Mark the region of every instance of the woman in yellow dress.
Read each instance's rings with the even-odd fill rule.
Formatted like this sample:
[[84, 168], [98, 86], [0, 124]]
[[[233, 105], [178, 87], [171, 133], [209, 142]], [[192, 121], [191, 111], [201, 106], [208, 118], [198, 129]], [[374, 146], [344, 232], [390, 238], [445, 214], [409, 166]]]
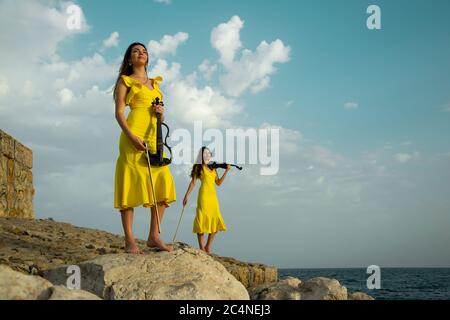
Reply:
[[[226, 226], [222, 217], [216, 192], [215, 184], [219, 186], [223, 183], [225, 177], [230, 169], [230, 164], [227, 168], [221, 178], [219, 178], [215, 169], [211, 170], [207, 165], [211, 158], [211, 152], [207, 147], [203, 146], [200, 151], [196, 162], [193, 166], [191, 173], [191, 180], [183, 200], [183, 206], [186, 206], [190, 194], [195, 186], [197, 178], [201, 180], [201, 185], [198, 193], [196, 213], [193, 225], [193, 233], [197, 233], [199, 248], [205, 252], [210, 253], [212, 248], [212, 244], [216, 234], [219, 231], [226, 231]], [[204, 242], [204, 232], [209, 234], [206, 245]]]
[[[134, 207], [141, 206], [151, 209], [151, 216], [150, 229], [147, 243], [147, 247], [155, 247], [165, 251], [172, 251], [172, 246], [166, 244], [160, 239], [157, 225], [156, 212], [145, 150], [144, 141], [151, 153], [156, 153], [156, 138], [157, 124], [156, 113], [160, 113], [162, 122], [164, 118], [164, 107], [158, 104], [152, 106], [151, 102], [158, 96], [163, 101], [163, 96], [157, 83], [162, 81], [162, 77], [148, 78], [147, 69], [149, 58], [145, 45], [135, 42], [130, 45], [125, 53], [114, 90], [115, 108], [115, 116], [122, 130], [119, 139], [119, 155], [116, 162], [115, 174], [114, 207], [120, 211], [125, 237], [125, 252], [139, 254], [143, 252], [136, 245], [132, 230]], [[168, 165], [159, 167], [151, 166], [151, 170], [160, 220], [162, 221], [165, 209], [176, 200], [176, 191], [172, 175]], [[131, 109], [126, 119], [123, 113], [127, 104]], [[164, 157], [168, 156], [164, 152]]]

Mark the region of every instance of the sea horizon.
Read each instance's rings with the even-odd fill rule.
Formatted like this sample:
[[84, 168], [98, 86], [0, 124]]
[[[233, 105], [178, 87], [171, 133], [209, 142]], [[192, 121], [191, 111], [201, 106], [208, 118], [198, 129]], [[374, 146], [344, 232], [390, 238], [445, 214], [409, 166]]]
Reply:
[[367, 267], [362, 268], [278, 268], [278, 278], [281, 280], [289, 276], [298, 278], [303, 282], [315, 277], [327, 277], [336, 279], [351, 293], [358, 291], [366, 293], [378, 300], [450, 300], [450, 267], [380, 267], [380, 289], [369, 289], [367, 286], [367, 278], [371, 275], [366, 273]]

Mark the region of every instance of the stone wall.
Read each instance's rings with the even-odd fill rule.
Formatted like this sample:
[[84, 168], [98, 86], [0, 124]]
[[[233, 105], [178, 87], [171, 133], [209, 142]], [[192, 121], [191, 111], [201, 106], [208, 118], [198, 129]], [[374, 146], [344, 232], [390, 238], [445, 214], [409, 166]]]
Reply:
[[33, 187], [32, 166], [32, 150], [28, 148], [0, 129], [0, 217], [9, 217], [34, 218], [33, 202], [33, 198], [35, 191]]

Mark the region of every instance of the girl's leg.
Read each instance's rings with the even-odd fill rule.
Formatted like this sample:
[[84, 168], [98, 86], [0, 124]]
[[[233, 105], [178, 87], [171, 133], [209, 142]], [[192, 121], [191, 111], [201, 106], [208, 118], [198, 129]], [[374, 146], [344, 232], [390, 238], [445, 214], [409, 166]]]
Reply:
[[205, 250], [207, 253], [211, 253], [212, 244], [214, 240], [215, 236], [217, 232], [209, 234], [206, 246], [205, 245]]
[[[170, 245], [166, 245], [160, 238], [160, 236], [158, 230], [156, 212], [156, 208], [152, 206], [151, 211], [151, 215], [150, 230], [148, 239], [147, 244], [148, 247], [157, 247], [161, 250], [166, 251], [172, 251], [173, 247]], [[162, 218], [163, 218], [166, 206], [163, 202], [159, 202], [161, 203], [158, 203], [158, 209], [160, 225], [162, 224]]]
[[132, 229], [133, 223], [134, 209], [132, 208], [126, 208], [128, 209], [120, 210], [121, 214], [122, 223], [124, 231], [125, 237], [125, 251], [128, 253], [139, 254], [143, 253], [142, 252], [137, 246], [134, 238]]
[[199, 246], [200, 250], [205, 250], [204, 238], [204, 234], [203, 233], [199, 233], [197, 234]]

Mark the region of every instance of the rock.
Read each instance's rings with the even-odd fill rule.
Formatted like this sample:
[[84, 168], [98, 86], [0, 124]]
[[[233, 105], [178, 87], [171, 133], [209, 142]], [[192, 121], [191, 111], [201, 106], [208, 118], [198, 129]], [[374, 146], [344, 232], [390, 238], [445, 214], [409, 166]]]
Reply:
[[301, 296], [298, 285], [302, 282], [297, 278], [291, 277], [287, 277], [287, 278], [279, 281], [256, 286], [248, 289], [250, 296], [252, 300], [301, 300]]
[[[124, 237], [99, 230], [78, 227], [68, 223], [59, 222], [48, 219], [34, 219], [4, 218], [0, 217], [0, 264], [5, 264], [26, 274], [34, 273], [42, 276], [44, 271], [63, 265], [70, 265], [93, 259], [98, 256], [115, 253], [122, 253], [124, 249]], [[255, 263], [248, 263], [227, 257], [221, 257], [214, 254], [210, 256], [220, 263], [246, 287], [258, 285], [267, 282], [277, 281], [277, 268]], [[145, 241], [136, 239], [137, 243], [141, 248], [145, 248]]]
[[355, 292], [351, 294], [349, 294], [348, 299], [349, 300], [376, 300], [373, 297], [363, 292]]
[[301, 300], [347, 300], [347, 287], [341, 286], [338, 280], [322, 277], [316, 277], [304, 282], [299, 285], [299, 290], [301, 294]]
[[49, 300], [101, 300], [99, 297], [89, 292], [81, 290], [73, 289], [69, 289], [66, 287], [61, 285], [57, 285], [50, 288], [51, 294]]
[[280, 283], [289, 285], [293, 287], [298, 288], [301, 283], [301, 280], [297, 278], [289, 276], [279, 281]]
[[0, 300], [83, 300], [99, 300], [100, 298], [91, 293], [80, 290], [70, 289], [63, 286], [53, 286], [53, 284], [47, 280], [39, 276], [30, 275], [26, 275], [20, 272], [16, 271], [5, 265], [0, 265]]
[[276, 282], [278, 278], [278, 271], [276, 267], [266, 265], [258, 263], [247, 263], [240, 261], [230, 257], [223, 257], [212, 254], [211, 256], [216, 260], [225, 266], [230, 273], [237, 279], [247, 288], [261, 284], [273, 282]]
[[[297, 278], [292, 277], [288, 277], [280, 281], [249, 288], [249, 293], [252, 300], [347, 300], [347, 291], [346, 287], [341, 285], [338, 280], [322, 277], [316, 277], [304, 282]], [[352, 297], [361, 299], [369, 297], [371, 296], [364, 296], [364, 293], [355, 293]]]
[[[162, 300], [171, 299], [182, 300], [186, 299], [201, 300], [205, 299], [214, 300], [249, 300], [249, 295], [245, 287], [228, 272], [224, 266], [202, 251], [183, 244], [177, 244], [172, 252], [160, 252], [155, 249], [145, 249], [143, 255], [121, 254], [109, 254], [98, 256], [92, 260], [83, 262], [79, 264], [81, 275], [81, 288], [105, 299], [128, 299], [149, 300], [158, 299]], [[44, 277], [55, 284], [65, 284], [68, 276], [66, 272], [67, 266], [60, 266], [44, 272]]]
[[0, 300], [44, 300], [50, 298], [52, 284], [48, 281], [39, 276], [30, 275], [26, 275], [16, 271], [5, 265], [0, 265]]

